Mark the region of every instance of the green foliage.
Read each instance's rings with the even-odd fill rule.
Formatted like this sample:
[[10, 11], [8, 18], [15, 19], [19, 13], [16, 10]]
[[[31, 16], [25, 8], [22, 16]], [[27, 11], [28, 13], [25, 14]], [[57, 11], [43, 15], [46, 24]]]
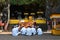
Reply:
[[28, 4], [38, 1], [36, 0], [10, 0], [10, 3], [15, 5], [18, 4], [19, 5]]
[[15, 5], [16, 4], [17, 4], [16, 0], [10, 0], [10, 3]]
[[6, 1], [4, 0], [0, 0], [0, 3], [4, 3]]

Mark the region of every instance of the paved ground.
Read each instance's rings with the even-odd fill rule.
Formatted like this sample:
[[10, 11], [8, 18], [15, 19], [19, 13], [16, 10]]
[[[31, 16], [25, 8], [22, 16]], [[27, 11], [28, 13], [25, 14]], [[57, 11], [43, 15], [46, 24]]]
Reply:
[[0, 40], [60, 40], [60, 36], [54, 36], [50, 34], [44, 33], [43, 35], [39, 36], [38, 35], [32, 36], [26, 36], [20, 35], [16, 37], [11, 36], [11, 34], [0, 34]]
[[[0, 34], [12, 34], [12, 32], [7, 32], [9, 31], [5, 32], [2, 32], [2, 30], [0, 30]], [[47, 32], [42, 32], [45, 33], [51, 33], [51, 31], [45, 31]]]

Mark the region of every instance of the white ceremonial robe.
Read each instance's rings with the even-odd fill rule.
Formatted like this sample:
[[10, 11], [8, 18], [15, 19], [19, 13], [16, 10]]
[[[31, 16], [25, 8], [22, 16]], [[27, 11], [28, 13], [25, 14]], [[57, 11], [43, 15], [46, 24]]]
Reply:
[[12, 30], [12, 36], [18, 36], [20, 33], [18, 29], [18, 27], [14, 28]]
[[26, 28], [24, 26], [21, 30], [21, 34], [24, 35], [26, 34]]
[[31, 28], [28, 27], [27, 30], [26, 35], [31, 36], [32, 35], [32, 31]]
[[31, 28], [32, 30], [33, 35], [37, 34], [36, 33], [36, 29], [35, 28]]
[[44, 34], [43, 33], [41, 28], [38, 28], [37, 30], [37, 34], [40, 35]]

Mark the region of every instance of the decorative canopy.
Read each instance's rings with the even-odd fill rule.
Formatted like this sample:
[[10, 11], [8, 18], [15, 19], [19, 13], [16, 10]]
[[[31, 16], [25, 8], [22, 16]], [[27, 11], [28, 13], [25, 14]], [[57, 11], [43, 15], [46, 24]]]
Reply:
[[54, 18], [60, 18], [60, 14], [52, 14], [50, 17], [51, 19]]

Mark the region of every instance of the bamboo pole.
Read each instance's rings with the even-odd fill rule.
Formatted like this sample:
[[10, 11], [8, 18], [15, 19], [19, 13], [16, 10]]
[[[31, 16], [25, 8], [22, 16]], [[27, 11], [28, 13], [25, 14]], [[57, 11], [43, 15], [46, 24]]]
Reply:
[[9, 23], [10, 17], [10, 3], [8, 3], [8, 20], [5, 26], [5, 29], [6, 31]]

